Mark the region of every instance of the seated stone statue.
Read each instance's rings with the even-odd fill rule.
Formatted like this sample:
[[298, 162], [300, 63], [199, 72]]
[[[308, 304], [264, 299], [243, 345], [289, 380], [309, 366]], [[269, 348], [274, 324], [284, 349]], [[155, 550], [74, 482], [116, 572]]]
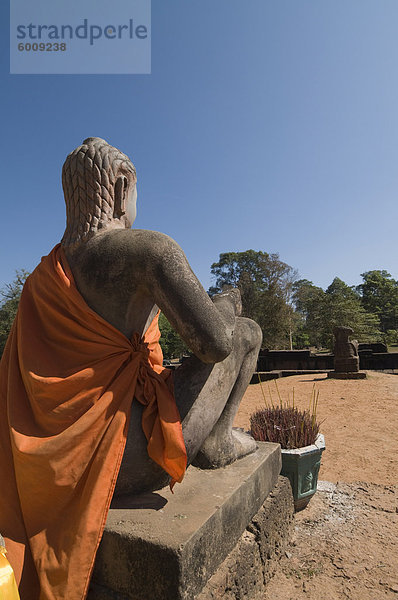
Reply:
[[[0, 421], [0, 470], [7, 487], [0, 497], [0, 531], [4, 536], [23, 600], [79, 600], [86, 595], [91, 571], [112, 496], [155, 490], [168, 483], [182, 480], [187, 463], [207, 468], [219, 468], [255, 450], [255, 441], [232, 428], [233, 419], [256, 364], [262, 332], [254, 321], [240, 317], [241, 305], [238, 290], [231, 290], [210, 299], [194, 275], [181, 248], [168, 236], [156, 232], [130, 229], [136, 214], [136, 171], [128, 157], [99, 138], [89, 138], [65, 160], [62, 179], [67, 211], [67, 226], [62, 240], [31, 274], [23, 290], [18, 313], [0, 365], [0, 406], [7, 418]], [[174, 372], [163, 369], [157, 320], [160, 308], [194, 354]]]
[[[251, 320], [239, 317], [241, 306], [238, 289], [218, 295], [211, 301], [191, 269], [183, 252], [176, 242], [162, 233], [130, 229], [136, 217], [137, 190], [135, 169], [127, 157], [99, 138], [90, 138], [68, 157], [64, 167], [63, 182], [67, 212], [67, 225], [62, 244], [78, 288], [88, 305], [129, 339], [136, 332], [143, 336], [160, 308], [194, 355], [174, 373], [174, 393], [180, 416], [189, 465], [197, 456], [197, 464], [210, 467], [221, 467], [256, 449], [254, 440], [231, 429], [233, 419], [254, 370], [262, 338], [259, 326]], [[142, 404], [133, 403], [126, 449], [115, 493], [144, 491], [164, 485], [164, 474], [148, 457], [146, 440], [141, 427]], [[77, 186], [82, 172], [86, 182], [85, 190]], [[79, 196], [76, 202], [76, 188]]]

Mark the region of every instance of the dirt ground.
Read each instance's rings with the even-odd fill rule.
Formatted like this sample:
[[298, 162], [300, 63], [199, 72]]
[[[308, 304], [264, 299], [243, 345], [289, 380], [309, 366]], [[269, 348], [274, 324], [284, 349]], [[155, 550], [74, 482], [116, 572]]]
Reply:
[[[375, 600], [398, 597], [398, 375], [368, 372], [367, 380], [328, 380], [325, 375], [301, 375], [276, 380], [280, 395], [285, 400], [294, 388], [295, 402], [300, 408], [308, 408], [313, 384], [319, 392], [318, 420], [322, 422], [321, 431], [325, 436], [326, 449], [323, 455], [317, 492], [306, 509], [295, 515], [295, 535], [289, 547], [279, 562], [276, 573], [268, 585], [265, 600]], [[234, 425], [249, 429], [249, 416], [255, 409], [264, 405], [263, 391], [268, 403], [270, 392], [275, 403], [278, 397], [274, 381], [248, 387]]]

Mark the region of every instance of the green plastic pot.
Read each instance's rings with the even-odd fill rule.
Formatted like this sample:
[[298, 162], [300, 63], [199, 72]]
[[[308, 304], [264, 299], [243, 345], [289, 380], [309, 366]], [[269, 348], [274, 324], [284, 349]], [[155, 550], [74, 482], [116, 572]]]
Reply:
[[288, 450], [282, 449], [282, 464], [281, 475], [285, 476], [289, 479], [292, 489], [294, 500], [295, 510], [299, 511], [306, 507], [312, 496], [316, 493], [319, 470], [321, 462], [321, 455], [325, 448], [324, 435], [318, 434], [314, 444], [309, 446], [296, 449]]

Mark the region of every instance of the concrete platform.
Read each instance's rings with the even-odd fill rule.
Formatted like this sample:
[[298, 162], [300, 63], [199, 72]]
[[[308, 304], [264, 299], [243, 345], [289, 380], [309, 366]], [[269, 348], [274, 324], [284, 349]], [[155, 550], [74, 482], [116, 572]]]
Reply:
[[281, 466], [280, 446], [276, 444], [260, 443], [257, 452], [242, 459], [223, 469], [206, 471], [190, 467], [182, 484], [176, 485], [174, 496], [166, 488], [154, 493], [120, 499], [115, 507], [110, 510], [103, 538], [97, 556], [88, 600], [192, 600], [202, 591], [208, 581], [233, 549], [277, 482]]

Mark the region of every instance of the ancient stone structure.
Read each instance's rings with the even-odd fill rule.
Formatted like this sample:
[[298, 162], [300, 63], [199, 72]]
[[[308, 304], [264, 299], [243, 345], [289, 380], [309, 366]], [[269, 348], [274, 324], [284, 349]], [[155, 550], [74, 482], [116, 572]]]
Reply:
[[365, 378], [367, 374], [359, 372], [359, 366], [358, 343], [356, 340], [350, 341], [348, 337], [355, 332], [349, 327], [337, 326], [339, 327], [334, 327], [333, 332], [335, 337], [334, 352], [334, 371], [328, 374], [328, 377], [346, 379], [358, 379]]
[[[258, 383], [259, 373], [262, 380], [303, 373], [327, 372], [334, 369], [334, 355], [331, 353], [314, 353], [308, 349], [306, 350], [260, 350], [256, 371], [252, 378], [252, 383]], [[380, 343], [362, 344], [358, 344], [359, 364], [359, 368], [363, 370], [383, 370], [393, 372], [398, 371], [398, 353], [388, 352], [385, 344]]]

